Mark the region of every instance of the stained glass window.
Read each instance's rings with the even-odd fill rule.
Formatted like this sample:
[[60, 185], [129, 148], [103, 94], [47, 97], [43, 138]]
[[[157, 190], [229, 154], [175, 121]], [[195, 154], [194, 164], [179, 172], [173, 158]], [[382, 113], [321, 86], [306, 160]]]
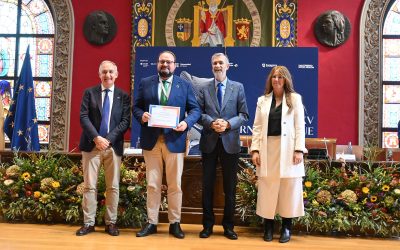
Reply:
[[383, 30], [382, 42], [383, 46], [383, 53], [382, 58], [383, 62], [382, 77], [382, 119], [381, 123], [382, 139], [382, 147], [387, 148], [395, 148], [399, 147], [397, 135], [397, 130], [398, 122], [400, 119], [400, 0], [393, 0], [385, 18]]
[[42, 147], [46, 148], [49, 141], [51, 110], [52, 83], [54, 55], [54, 25], [53, 16], [48, 4], [47, 0], [0, 0], [0, 94], [5, 110], [6, 116], [12, 98], [14, 83], [17, 79], [21, 69], [27, 46], [30, 45], [30, 52], [35, 91], [35, 102], [36, 110], [39, 126], [39, 137]]

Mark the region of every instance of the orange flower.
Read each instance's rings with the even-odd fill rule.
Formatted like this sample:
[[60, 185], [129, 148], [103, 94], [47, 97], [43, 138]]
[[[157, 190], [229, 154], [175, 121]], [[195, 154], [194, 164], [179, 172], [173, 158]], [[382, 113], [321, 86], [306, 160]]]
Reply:
[[307, 181], [304, 183], [305, 187], [310, 188], [312, 186], [312, 182], [308, 181]]
[[377, 201], [377, 196], [371, 196], [370, 199], [372, 203], [373, 201], [373, 203]]

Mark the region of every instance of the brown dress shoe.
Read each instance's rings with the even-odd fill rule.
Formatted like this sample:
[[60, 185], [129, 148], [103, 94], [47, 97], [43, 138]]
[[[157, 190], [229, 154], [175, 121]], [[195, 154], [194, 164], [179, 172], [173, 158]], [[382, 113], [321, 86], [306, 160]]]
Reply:
[[87, 225], [83, 225], [81, 228], [76, 231], [76, 236], [82, 236], [87, 234], [91, 232], [94, 232], [95, 230], [94, 226]]
[[106, 231], [109, 235], [113, 236], [117, 236], [119, 235], [119, 231], [116, 225], [112, 223], [108, 225], [106, 225], [105, 229], [105, 233]]

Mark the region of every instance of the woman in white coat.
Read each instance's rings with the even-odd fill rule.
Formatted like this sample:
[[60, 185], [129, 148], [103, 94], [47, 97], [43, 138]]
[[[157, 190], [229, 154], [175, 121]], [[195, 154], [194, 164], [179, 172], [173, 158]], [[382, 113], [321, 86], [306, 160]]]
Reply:
[[303, 153], [306, 153], [305, 142], [305, 132], [304, 111], [301, 96], [294, 91], [291, 74], [285, 66], [275, 66], [271, 71], [267, 78], [265, 94], [258, 99], [253, 128], [253, 132], [251, 148], [252, 160], [257, 168], [258, 183], [257, 214], [264, 218], [264, 241], [272, 241], [274, 228], [274, 220], [276, 213], [282, 217], [282, 227], [279, 242], [284, 243], [290, 240], [291, 234], [292, 218], [304, 215], [302, 180], [304, 173]]

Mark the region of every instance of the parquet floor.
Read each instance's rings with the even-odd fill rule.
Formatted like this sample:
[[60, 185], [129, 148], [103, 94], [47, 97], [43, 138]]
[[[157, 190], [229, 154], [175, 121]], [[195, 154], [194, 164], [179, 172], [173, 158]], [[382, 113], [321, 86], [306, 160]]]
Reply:
[[262, 238], [262, 233], [256, 229], [244, 227], [235, 227], [240, 239], [234, 241], [226, 239], [223, 235], [223, 229], [219, 226], [214, 227], [214, 233], [209, 239], [199, 239], [198, 234], [202, 227], [201, 225], [183, 224], [182, 228], [186, 234], [185, 239], [181, 240], [175, 238], [168, 234], [168, 224], [159, 224], [157, 234], [142, 238], [134, 237], [138, 229], [121, 229], [121, 233], [119, 237], [114, 237], [104, 234], [104, 227], [96, 227], [96, 232], [80, 237], [75, 236], [75, 232], [80, 226], [58, 225], [18, 224], [0, 223], [0, 250], [50, 250], [57, 249], [70, 250], [77, 249], [100, 250], [104, 249], [108, 250], [121, 249], [171, 249], [175, 250], [182, 249], [200, 250], [207, 249], [227, 249], [231, 250], [242, 249], [266, 249], [270, 250], [279, 249], [304, 249], [327, 250], [335, 249], [367, 250], [371, 249], [388, 250], [400, 250], [400, 239], [357, 238], [341, 238], [318, 236], [303, 235], [295, 234], [289, 243], [283, 244], [279, 244], [276, 234], [273, 242], [264, 242]]

